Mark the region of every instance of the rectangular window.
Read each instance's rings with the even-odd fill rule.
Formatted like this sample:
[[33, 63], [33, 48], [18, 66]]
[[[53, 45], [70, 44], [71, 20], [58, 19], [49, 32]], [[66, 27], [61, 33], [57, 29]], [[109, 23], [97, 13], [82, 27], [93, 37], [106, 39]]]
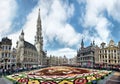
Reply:
[[2, 50], [4, 50], [4, 46], [2, 46]]
[[9, 50], [11, 50], [11, 46], [9, 46]]
[[6, 48], [5, 50], [7, 50], [7, 45]]
[[10, 54], [9, 52], [9, 56], [10, 58]]
[[7, 61], [10, 62], [10, 59]]
[[5, 53], [5, 57], [7, 57], [7, 53]]

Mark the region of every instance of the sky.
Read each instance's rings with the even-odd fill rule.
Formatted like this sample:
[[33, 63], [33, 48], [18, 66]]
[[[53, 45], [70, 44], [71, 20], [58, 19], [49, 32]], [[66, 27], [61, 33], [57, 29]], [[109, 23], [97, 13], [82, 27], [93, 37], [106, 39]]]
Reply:
[[0, 5], [0, 40], [4, 37], [8, 37], [8, 38], [12, 39], [13, 47], [16, 47], [16, 43], [19, 39], [19, 36], [23, 28], [25, 35], [25, 40], [33, 44], [34, 44], [35, 37], [36, 33], [36, 28], [38, 13], [39, 8], [40, 8], [40, 12], [42, 24], [42, 33], [44, 40], [44, 45], [43, 47], [46, 52], [47, 50], [47, 55], [64, 56], [64, 55], [70, 58], [77, 55], [77, 51], [81, 45], [81, 40], [84, 39], [84, 42], [85, 46], [89, 46], [92, 41], [94, 40], [96, 45], [100, 46], [101, 42], [109, 43], [110, 40], [113, 39], [117, 45], [118, 41], [120, 41], [120, 0], [1, 0]]

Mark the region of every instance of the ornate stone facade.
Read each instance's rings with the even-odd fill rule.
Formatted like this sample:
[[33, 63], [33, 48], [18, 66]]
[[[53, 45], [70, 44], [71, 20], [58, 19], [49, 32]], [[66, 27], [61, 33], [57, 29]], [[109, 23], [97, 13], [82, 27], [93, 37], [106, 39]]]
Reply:
[[3, 40], [0, 42], [0, 67], [4, 69], [7, 69], [13, 67], [11, 66], [15, 66], [15, 62], [13, 61], [14, 59], [12, 55], [12, 49], [11, 48], [12, 44], [12, 40], [6, 37], [1, 39]]
[[96, 52], [95, 53], [96, 47], [94, 42], [94, 40], [92, 44], [91, 42], [91, 45], [87, 47], [84, 47], [84, 43], [82, 38], [81, 47], [77, 52], [77, 61], [78, 65], [82, 66], [83, 67], [93, 67], [93, 66], [95, 62], [95, 58]]
[[24, 32], [22, 31], [21, 35], [19, 37], [19, 41], [17, 43], [17, 57], [16, 55], [17, 59], [17, 66], [22, 67], [31, 67], [33, 65], [38, 65], [38, 55], [36, 47], [30, 43], [24, 40]]
[[37, 22], [37, 27], [36, 25], [37, 29], [37, 30], [35, 38], [35, 45], [32, 44], [26, 41], [25, 42], [24, 36], [24, 32], [22, 31], [20, 36], [19, 37], [19, 41], [17, 43], [17, 65], [21, 67], [29, 67], [35, 65], [45, 65], [45, 62], [46, 52], [43, 51], [43, 44], [42, 29], [40, 15], [40, 8], [39, 10]]
[[113, 65], [117, 66], [115, 65], [120, 65], [120, 43], [119, 41], [118, 45], [115, 45], [114, 41], [112, 40], [111, 39], [108, 45], [105, 45], [107, 44], [103, 42], [102, 44], [101, 42], [101, 46], [99, 50], [99, 55], [98, 59], [99, 57], [98, 63], [103, 66], [105, 67], [110, 66], [115, 66]]

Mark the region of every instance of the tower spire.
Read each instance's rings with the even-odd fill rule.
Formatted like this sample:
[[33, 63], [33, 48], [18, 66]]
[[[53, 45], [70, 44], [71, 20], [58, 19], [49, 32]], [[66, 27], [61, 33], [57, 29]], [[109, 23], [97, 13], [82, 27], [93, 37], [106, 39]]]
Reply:
[[40, 42], [42, 39], [42, 28], [41, 24], [40, 11], [40, 7], [38, 13], [37, 26], [36, 25], [37, 29], [37, 33], [36, 31], [35, 41], [37, 41], [34, 43]]
[[21, 36], [20, 34], [19, 38], [22, 42], [24, 39], [24, 31], [22, 29]]
[[84, 48], [84, 44], [83, 39], [82, 37], [81, 45], [81, 49]]
[[22, 28], [21, 36], [22, 35], [24, 35], [24, 32]]
[[41, 23], [40, 12], [40, 7], [38, 13], [37, 25], [40, 25]]

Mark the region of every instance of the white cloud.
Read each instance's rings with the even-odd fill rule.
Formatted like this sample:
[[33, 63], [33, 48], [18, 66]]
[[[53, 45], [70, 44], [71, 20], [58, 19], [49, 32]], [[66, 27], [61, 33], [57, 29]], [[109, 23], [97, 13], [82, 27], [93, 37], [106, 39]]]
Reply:
[[62, 56], [63, 58], [64, 54], [67, 58], [74, 58], [72, 57], [76, 56], [77, 52], [76, 50], [69, 48], [61, 48], [63, 49], [59, 49], [54, 51], [52, 50], [47, 52], [49, 57], [51, 55], [58, 56]]
[[[111, 14], [113, 18], [115, 18], [115, 14], [117, 14], [116, 16], [119, 14], [115, 12], [118, 12], [114, 10], [116, 6], [116, 2], [118, 1], [114, 0], [99, 0], [101, 1], [95, 0], [86, 0], [86, 6], [85, 15], [82, 17], [84, 22], [83, 23], [84, 28], [85, 26], [84, 32], [85, 32], [84, 36], [85, 34], [86, 41], [91, 40], [95, 39], [93, 40], [95, 40], [97, 44], [99, 44], [104, 41], [104, 42], [108, 42], [110, 37], [111, 37], [111, 29], [110, 29], [113, 25], [106, 17], [106, 16], [104, 15], [106, 11], [110, 16]], [[89, 31], [93, 31], [94, 29], [96, 32], [97, 33], [93, 32], [93, 36], [90, 35]], [[82, 3], [84, 2], [79, 2]]]
[[73, 28], [70, 24], [66, 24], [64, 28], [59, 30], [56, 35], [57, 35], [56, 39], [60, 41], [61, 39], [65, 45], [68, 46], [72, 46], [76, 44], [77, 46], [80, 41], [81, 35], [82, 34], [77, 34]]
[[16, 42], [19, 41], [19, 36], [21, 33], [21, 31], [19, 31], [15, 33], [9, 35], [9, 38], [12, 39], [12, 47], [16, 48]]
[[120, 18], [119, 20], [120, 16], [120, 1], [118, 0], [110, 0], [112, 1], [107, 0], [105, 4], [106, 8], [107, 11], [109, 16], [112, 16], [113, 19], [119, 22], [120, 22]]
[[0, 3], [0, 38], [7, 35], [8, 32], [12, 29], [11, 26], [14, 15], [15, 17], [17, 6], [17, 4], [15, 0], [1, 0]]

